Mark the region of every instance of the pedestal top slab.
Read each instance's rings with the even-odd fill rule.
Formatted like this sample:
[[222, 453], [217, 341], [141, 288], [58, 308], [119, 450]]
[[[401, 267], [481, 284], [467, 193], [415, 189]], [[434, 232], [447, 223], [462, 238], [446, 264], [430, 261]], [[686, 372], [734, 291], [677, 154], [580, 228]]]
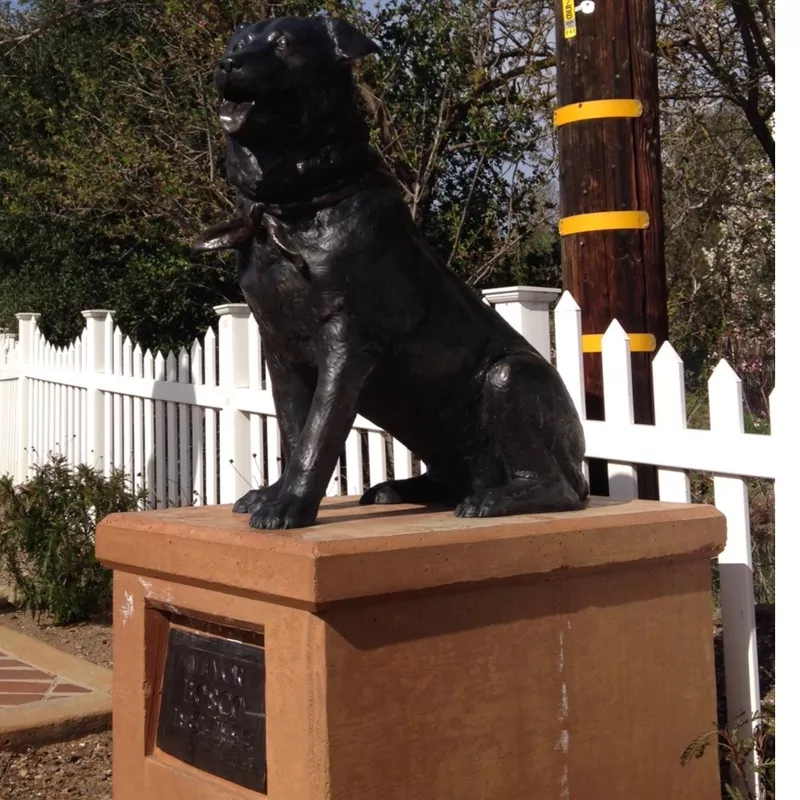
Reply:
[[553, 572], [557, 570], [602, 569], [637, 561], [716, 556], [725, 545], [725, 519], [713, 506], [591, 498], [586, 509], [575, 512], [467, 520], [456, 518], [451, 511], [414, 506], [359, 506], [356, 498], [338, 498], [324, 501], [316, 526], [292, 531], [260, 532], [249, 528], [247, 515], [234, 515], [230, 506], [193, 507], [109, 515], [97, 528], [96, 554], [100, 561], [109, 567], [137, 574], [165, 577], [245, 595], [270, 596], [313, 608], [348, 599]]

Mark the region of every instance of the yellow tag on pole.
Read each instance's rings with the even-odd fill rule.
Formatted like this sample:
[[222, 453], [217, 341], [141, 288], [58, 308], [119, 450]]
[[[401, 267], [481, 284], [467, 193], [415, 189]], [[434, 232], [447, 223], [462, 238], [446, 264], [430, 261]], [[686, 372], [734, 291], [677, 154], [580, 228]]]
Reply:
[[575, 4], [575, 0], [563, 0], [564, 35], [566, 39], [570, 39], [576, 36], [577, 30]]

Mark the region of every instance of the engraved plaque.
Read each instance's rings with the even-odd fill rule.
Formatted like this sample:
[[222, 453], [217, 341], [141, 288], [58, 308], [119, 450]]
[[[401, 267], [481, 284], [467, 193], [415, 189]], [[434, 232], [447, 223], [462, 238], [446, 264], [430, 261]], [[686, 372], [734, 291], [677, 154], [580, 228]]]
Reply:
[[164, 752], [196, 768], [256, 791], [266, 792], [265, 662], [263, 648], [172, 627], [169, 635], [157, 732], [157, 745]]

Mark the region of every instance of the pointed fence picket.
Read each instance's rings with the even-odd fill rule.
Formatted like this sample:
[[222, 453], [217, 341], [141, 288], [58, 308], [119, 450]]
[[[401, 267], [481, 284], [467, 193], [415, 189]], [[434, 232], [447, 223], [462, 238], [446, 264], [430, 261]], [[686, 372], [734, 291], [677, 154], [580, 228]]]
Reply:
[[[655, 424], [666, 429], [673, 429], [678, 435], [687, 428], [686, 413], [684, 367], [682, 361], [670, 343], [666, 342], [660, 349], [653, 362], [653, 375], [655, 418]], [[659, 498], [664, 501], [689, 503], [691, 499], [690, 485], [688, 475], [682, 470], [658, 469]]]
[[[121, 466], [127, 475], [133, 476], [134, 469], [132, 436], [133, 432], [133, 397], [125, 393], [122, 400], [123, 457]], [[126, 337], [123, 342], [122, 349], [122, 377], [129, 377], [133, 375], [133, 346], [130, 337]]]
[[[248, 349], [248, 388], [261, 390], [264, 384], [263, 374], [264, 368], [261, 337], [257, 323], [253, 315], [249, 315], [247, 325]], [[250, 434], [251, 472], [250, 488], [255, 488], [264, 483], [264, 420], [261, 414], [251, 413], [249, 417]]]
[[[201, 505], [205, 496], [204, 487], [204, 443], [203, 432], [204, 418], [202, 408], [195, 403], [192, 407], [191, 434], [192, 468], [192, 505]], [[194, 388], [203, 384], [203, 351], [199, 341], [195, 339], [191, 351], [191, 381]]]
[[[112, 450], [114, 467], [119, 470], [124, 468], [122, 455], [123, 451], [123, 436], [122, 395], [114, 391], [112, 404], [113, 422], [112, 426], [113, 432], [113, 443]], [[112, 369], [114, 376], [123, 377], [123, 372], [122, 354], [123, 350], [123, 335], [120, 329], [116, 328], [113, 333], [112, 354]]]
[[[180, 506], [192, 505], [192, 469], [190, 439], [190, 408], [188, 404], [182, 403], [178, 406], [179, 420], [178, 434], [179, 454], [179, 461], [178, 465]], [[189, 355], [185, 348], [180, 349], [178, 359], [178, 381], [183, 384], [190, 384], [190, 366]]]
[[[114, 430], [113, 425], [114, 397], [112, 392], [103, 392], [103, 459], [104, 475], [109, 476], [114, 468], [113, 439]], [[114, 354], [113, 345], [114, 324], [113, 319], [113, 313], [109, 312], [105, 318], [103, 332], [103, 374], [113, 373], [113, 358]]]
[[17, 449], [18, 426], [20, 422], [18, 409], [19, 405], [20, 386], [18, 362], [20, 346], [16, 337], [4, 331], [0, 331], [0, 475], [15, 473], [19, 456]]
[[363, 444], [361, 431], [357, 429], [353, 429], [347, 438], [345, 456], [347, 468], [346, 470], [347, 494], [352, 495], [361, 495], [364, 491], [363, 468]]
[[[54, 348], [40, 333], [37, 314], [19, 314], [19, 341], [12, 344], [0, 333], [0, 442], [0, 470], [23, 480], [33, 464], [45, 462], [49, 453], [63, 453], [71, 464], [88, 463], [105, 471], [125, 469], [134, 487], [146, 489], [148, 506], [231, 503], [249, 489], [278, 480], [285, 465], [270, 376], [257, 326], [246, 305], [218, 306], [218, 333], [210, 327], [202, 340], [177, 353], [143, 352], [115, 325], [112, 311], [86, 311], [84, 331], [66, 348]], [[687, 429], [683, 363], [670, 344], [665, 343], [652, 361], [655, 408], [655, 425], [634, 424], [631, 379], [630, 337], [615, 320], [601, 342], [606, 420], [587, 420], [584, 391], [584, 359], [580, 308], [566, 291], [553, 312], [556, 366], [584, 424], [587, 457], [608, 461], [611, 494], [620, 500], [637, 496], [635, 464], [656, 465], [661, 499], [687, 503], [691, 498], [687, 470], [713, 474], [715, 503], [728, 519], [728, 544], [719, 559], [729, 719], [757, 712], [759, 704], [747, 477], [776, 478], [775, 436], [744, 433], [741, 383], [727, 362], [720, 362], [709, 382], [711, 429]], [[370, 485], [414, 475], [414, 454], [364, 418], [358, 417], [327, 487], [328, 494], [360, 495]], [[486, 302], [503, 303], [503, 316], [526, 332], [537, 331], [537, 348], [546, 348], [547, 303], [521, 303], [520, 309], [509, 308], [527, 291], [495, 292]]]
[[[216, 408], [205, 408], [204, 451], [206, 470], [205, 493], [205, 504], [213, 505], [217, 504], [219, 495], [218, 458], [218, 414]], [[206, 334], [204, 342], [204, 387], [210, 390], [217, 387], [217, 341], [213, 330], [210, 327]]]
[[[266, 470], [267, 484], [272, 485], [278, 480], [282, 472], [283, 465], [281, 447], [281, 439], [279, 423], [277, 417], [273, 415], [269, 415], [266, 422], [267, 432], [266, 436], [267, 446], [267, 466]], [[267, 385], [267, 391], [271, 392], [271, 387], [269, 383]]]
[[393, 439], [392, 442], [394, 473], [395, 480], [399, 480], [411, 478], [413, 474], [413, 457], [411, 451], [397, 439]]
[[[715, 473], [713, 480], [715, 505], [726, 516], [728, 537], [725, 549], [718, 558], [720, 578], [720, 602], [724, 629], [725, 679], [728, 714], [730, 721], [745, 722], [740, 734], [747, 739], [752, 736], [751, 715], [760, 711], [759, 673], [756, 646], [756, 635], [752, 551], [750, 536], [748, 485], [745, 479]], [[726, 361], [722, 360], [713, 373], [708, 383], [711, 430], [729, 434], [732, 439], [744, 435], [744, 418], [741, 380]]]
[[370, 485], [373, 486], [387, 480], [388, 475], [386, 449], [386, 443], [383, 433], [376, 431], [369, 431], [368, 436], [368, 449]]
[[[166, 507], [168, 502], [167, 479], [166, 416], [166, 405], [163, 400], [157, 399], [155, 403], [155, 470], [156, 488], [155, 492], [157, 507], [162, 508]], [[158, 351], [154, 363], [156, 384], [163, 384], [166, 380], [166, 363], [162, 353]]]
[[[145, 484], [147, 491], [147, 506], [156, 508], [156, 461], [155, 406], [153, 400], [146, 396], [143, 405], [143, 440], [145, 464]], [[155, 381], [155, 364], [152, 352], [148, 349], [145, 353], [143, 359], [143, 379], [149, 383]]]
[[[610, 425], [618, 428], [622, 436], [631, 436], [627, 429], [634, 424], [634, 419], [630, 339], [619, 323], [614, 319], [602, 339], [602, 360], [605, 421]], [[638, 497], [637, 473], [634, 466], [609, 461], [607, 466], [609, 483], [609, 495], [616, 499], [632, 499]]]
[[[76, 416], [77, 412], [76, 397], [78, 390], [75, 386], [67, 386], [67, 415], [70, 422], [70, 428], [67, 434], [67, 455], [68, 463], [73, 467], [76, 463], [77, 423]], [[73, 342], [70, 346], [68, 352], [68, 371], [73, 374], [78, 371], [76, 356], [75, 343]], [[115, 437], [114, 442], [117, 441]]]
[[[133, 399], [133, 463], [132, 472], [133, 484], [136, 492], [140, 492], [145, 486], [145, 476], [144, 461], [145, 457], [144, 446], [144, 428], [143, 399], [136, 395]], [[139, 380], [143, 379], [143, 354], [141, 348], [137, 343], [133, 351], [133, 377]]]
[[[166, 426], [167, 440], [167, 503], [169, 507], [178, 506], [179, 491], [178, 472], [178, 410], [177, 403], [171, 401], [166, 404], [167, 422]], [[169, 352], [166, 359], [166, 382], [173, 384], [177, 382], [177, 360], [173, 352]]]

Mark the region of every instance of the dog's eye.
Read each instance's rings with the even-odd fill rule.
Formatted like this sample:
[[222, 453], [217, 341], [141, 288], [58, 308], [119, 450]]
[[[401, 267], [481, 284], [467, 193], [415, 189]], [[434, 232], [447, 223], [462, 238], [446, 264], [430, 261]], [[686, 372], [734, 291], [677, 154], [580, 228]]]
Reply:
[[288, 37], [284, 35], [280, 35], [276, 40], [276, 47], [280, 49], [285, 49], [289, 46], [289, 42]]

